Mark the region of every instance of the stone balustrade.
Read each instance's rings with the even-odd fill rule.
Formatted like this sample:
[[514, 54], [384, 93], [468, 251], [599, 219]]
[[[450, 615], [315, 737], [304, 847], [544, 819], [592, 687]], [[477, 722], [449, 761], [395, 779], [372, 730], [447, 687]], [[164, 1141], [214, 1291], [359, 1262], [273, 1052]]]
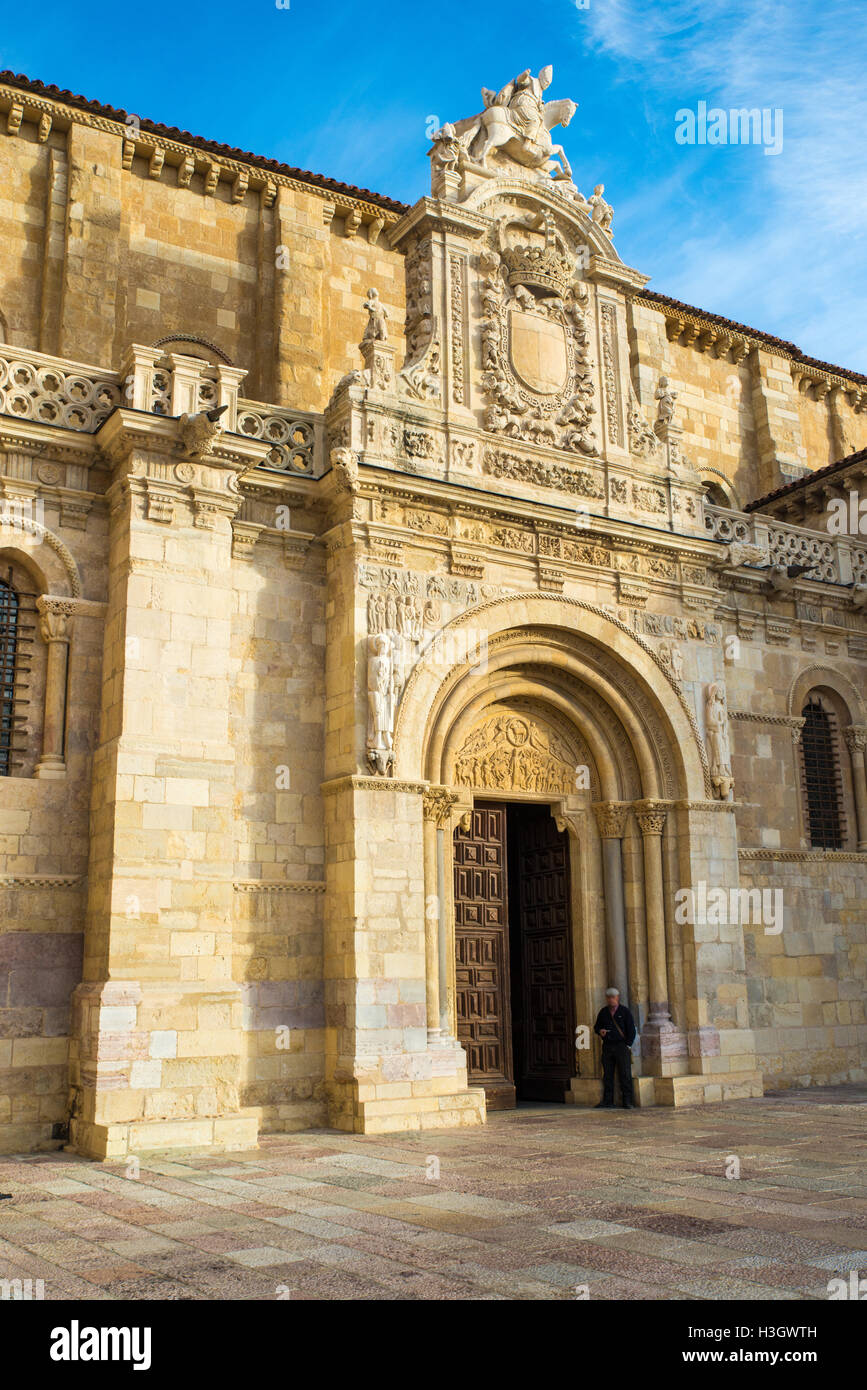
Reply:
[[282, 472], [319, 476], [323, 472], [324, 434], [320, 416], [238, 397], [245, 370], [134, 344], [127, 350], [119, 373], [8, 345], [0, 346], [0, 415], [90, 434], [96, 433], [113, 409], [120, 406], [169, 418], [227, 406], [222, 421], [225, 431], [270, 442], [271, 449], [264, 466]]
[[859, 545], [853, 538], [824, 531], [789, 524], [705, 503], [704, 512], [708, 538], [729, 544], [742, 543], [759, 547], [767, 555], [766, 563], [774, 565], [808, 564], [813, 568], [804, 577], [809, 580], [842, 585], [867, 582], [867, 545]]

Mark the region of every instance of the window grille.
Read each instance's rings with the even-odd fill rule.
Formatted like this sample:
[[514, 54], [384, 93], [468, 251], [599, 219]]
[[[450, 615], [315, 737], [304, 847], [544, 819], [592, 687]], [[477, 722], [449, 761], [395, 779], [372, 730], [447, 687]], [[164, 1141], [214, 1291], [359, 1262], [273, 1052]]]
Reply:
[[0, 580], [0, 775], [9, 776], [12, 764], [15, 728], [15, 682], [18, 635], [19, 601], [14, 589], [4, 581]]
[[20, 776], [29, 751], [28, 743], [32, 735], [30, 700], [31, 670], [36, 632], [34, 604], [35, 595], [14, 586], [11, 566], [6, 577], [0, 579], [0, 776]]
[[813, 848], [839, 849], [844, 846], [845, 826], [843, 811], [842, 780], [838, 753], [839, 743], [834, 712], [826, 708], [820, 697], [814, 694], [810, 696], [801, 713], [805, 721], [801, 737], [802, 765], [810, 842]]

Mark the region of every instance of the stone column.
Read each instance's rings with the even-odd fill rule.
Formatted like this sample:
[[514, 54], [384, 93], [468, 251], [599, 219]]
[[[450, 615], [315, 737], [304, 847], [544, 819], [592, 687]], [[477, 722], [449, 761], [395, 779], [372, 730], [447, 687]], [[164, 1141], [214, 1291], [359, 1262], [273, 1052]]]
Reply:
[[646, 801], [636, 804], [635, 812], [643, 837], [645, 884], [645, 912], [648, 952], [649, 994], [649, 1024], [671, 1024], [668, 999], [661, 839], [667, 814], [666, 808], [659, 803]]
[[450, 823], [452, 810], [459, 797], [443, 787], [430, 787], [423, 795], [425, 918], [426, 1010], [428, 1041], [434, 1044], [449, 1033], [447, 1002], [447, 972], [444, 863], [444, 833]]
[[645, 917], [648, 955], [649, 999], [649, 1015], [641, 1034], [642, 1057], [652, 1061], [653, 1069], [667, 1075], [673, 1067], [680, 1067], [687, 1052], [687, 1038], [672, 1023], [669, 1007], [662, 849], [662, 836], [667, 814], [667, 806], [657, 801], [645, 800], [634, 807], [643, 838], [645, 893]]
[[42, 754], [34, 773], [35, 777], [43, 779], [61, 778], [67, 775], [64, 750], [67, 695], [68, 656], [74, 609], [74, 600], [43, 595], [37, 599], [41, 635], [48, 647], [45, 691]]
[[602, 802], [593, 807], [602, 840], [606, 931], [609, 983], [619, 988], [623, 1002], [628, 1004], [629, 992], [622, 855], [621, 843], [625, 828], [628, 805], [614, 802]]
[[844, 731], [845, 740], [850, 753], [856, 810], [857, 836], [857, 847], [859, 851], [867, 851], [867, 770], [865, 770], [865, 749], [867, 749], [867, 726], [852, 725]]

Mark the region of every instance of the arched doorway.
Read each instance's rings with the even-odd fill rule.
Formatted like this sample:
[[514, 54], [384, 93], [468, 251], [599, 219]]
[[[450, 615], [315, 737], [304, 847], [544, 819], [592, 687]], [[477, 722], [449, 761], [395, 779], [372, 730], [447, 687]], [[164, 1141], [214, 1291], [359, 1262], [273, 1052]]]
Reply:
[[[428, 950], [429, 1022], [439, 1019], [438, 1035], [459, 1039], [467, 1054], [470, 1085], [483, 1086], [490, 1109], [514, 1104], [517, 1098], [588, 1101], [599, 1068], [591, 1026], [606, 986], [613, 981], [627, 998], [641, 1028], [643, 1066], [668, 1075], [687, 1072], [688, 987], [683, 938], [672, 920], [673, 891], [682, 876], [682, 813], [711, 801], [706, 755], [691, 707], [650, 646], [607, 614], [575, 601], [544, 596], [534, 600], [498, 600], [481, 610], [486, 621], [464, 664], [437, 671], [435, 642], [409, 681], [395, 732], [396, 775], [410, 775], [412, 744], [423, 777], [454, 803], [453, 814], [431, 831], [425, 883], [438, 906]], [[575, 1051], [576, 1027], [588, 1045]]]

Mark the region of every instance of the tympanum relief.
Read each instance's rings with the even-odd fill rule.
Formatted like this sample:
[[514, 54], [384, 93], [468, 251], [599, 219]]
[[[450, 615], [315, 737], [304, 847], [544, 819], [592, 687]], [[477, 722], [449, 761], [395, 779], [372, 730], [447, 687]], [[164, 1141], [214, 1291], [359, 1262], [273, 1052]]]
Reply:
[[488, 718], [472, 731], [455, 756], [454, 783], [458, 786], [480, 789], [570, 794], [576, 790], [577, 761], [573, 752], [561, 737], [538, 721], [508, 713]]

